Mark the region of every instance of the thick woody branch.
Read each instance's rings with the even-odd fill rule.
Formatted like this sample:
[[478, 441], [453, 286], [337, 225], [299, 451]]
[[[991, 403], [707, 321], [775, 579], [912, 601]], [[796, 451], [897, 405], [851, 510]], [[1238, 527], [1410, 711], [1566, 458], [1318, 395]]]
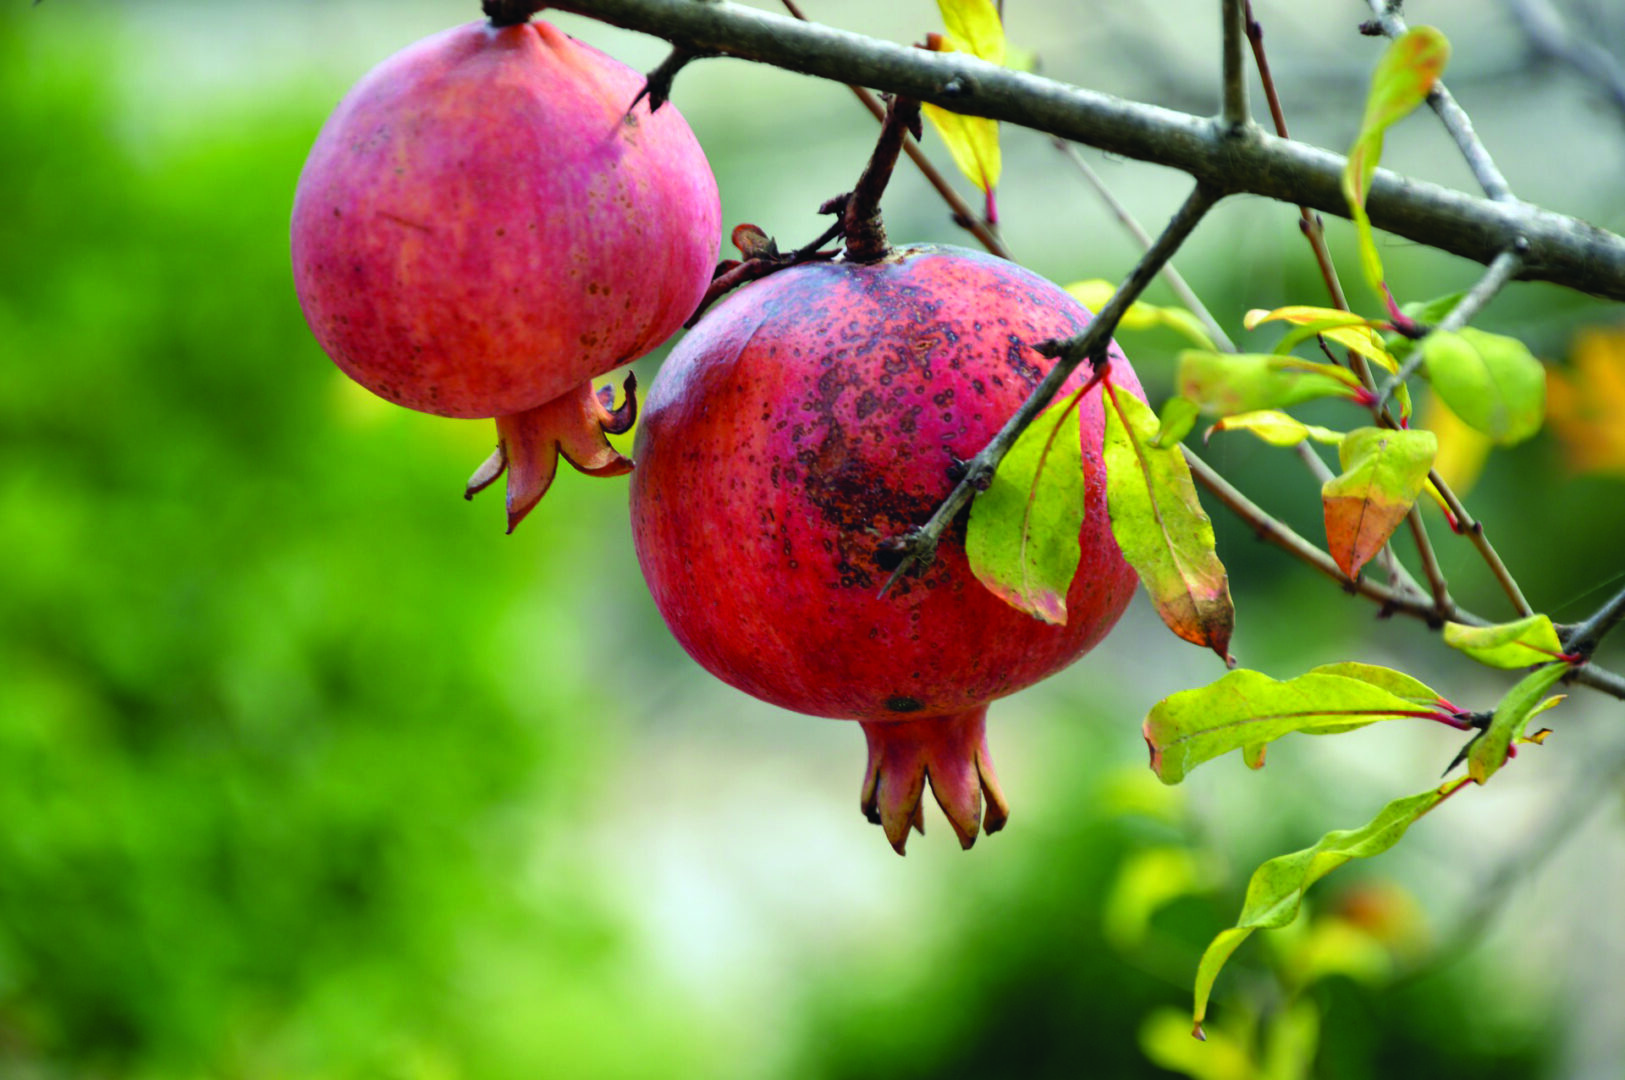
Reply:
[[[550, 5], [658, 36], [696, 51], [713, 51], [823, 78], [909, 96], [964, 113], [1017, 124], [1126, 156], [1176, 168], [1223, 192], [1261, 195], [1346, 217], [1348, 210], [1338, 185], [1345, 162], [1342, 155], [1246, 129], [1234, 135], [1221, 122], [1109, 96], [1026, 73], [1004, 69], [959, 53], [930, 53], [718, 0], [568, 0]], [[1518, 202], [1497, 203], [1379, 169], [1366, 207], [1376, 228], [1486, 264], [1522, 234], [1531, 244], [1521, 278], [1551, 281], [1610, 299], [1625, 300], [1625, 238], [1563, 215]], [[488, 0], [488, 4], [537, 9], [536, 0]]]

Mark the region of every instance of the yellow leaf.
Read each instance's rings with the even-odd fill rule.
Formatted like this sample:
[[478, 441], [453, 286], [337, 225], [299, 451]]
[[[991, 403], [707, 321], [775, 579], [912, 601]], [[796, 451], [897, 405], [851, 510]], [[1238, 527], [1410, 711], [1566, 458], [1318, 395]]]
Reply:
[[1293, 347], [1311, 330], [1321, 336], [1355, 352], [1390, 372], [1398, 371], [1398, 364], [1387, 351], [1371, 320], [1359, 315], [1337, 309], [1299, 305], [1291, 305], [1272, 310], [1250, 309], [1244, 317], [1244, 328], [1251, 330], [1268, 321], [1282, 321], [1305, 329], [1288, 334], [1277, 347], [1277, 352]]
[[1005, 63], [1006, 42], [1004, 32], [995, 3], [991, 0], [937, 0], [944, 23], [955, 49], [967, 52], [993, 64], [1001, 65]]
[[922, 106], [922, 111], [942, 138], [959, 170], [981, 190], [987, 192], [998, 183], [1002, 166], [996, 122], [985, 118], [964, 116], [927, 103]]
[[1625, 326], [1585, 330], [1578, 335], [1572, 350], [1570, 374], [1549, 367], [1547, 377], [1547, 413], [1556, 436], [1564, 445], [1569, 466], [1576, 472], [1601, 472], [1625, 477]]
[[[999, 181], [1002, 167], [997, 122], [985, 118], [963, 116], [927, 102], [921, 108], [948, 148], [957, 168], [982, 191], [990, 194]], [[948, 33], [946, 39], [930, 35], [931, 47], [941, 51], [963, 51], [994, 64], [1004, 65], [1006, 48], [1003, 27], [993, 0], [937, 0]]]
[[[1206, 330], [1196, 318], [1184, 308], [1176, 306], [1161, 307], [1140, 301], [1132, 302], [1118, 323], [1118, 330], [1144, 330], [1164, 326], [1180, 334], [1203, 348], [1214, 349]], [[1093, 313], [1101, 311], [1116, 292], [1116, 284], [1105, 279], [1089, 279], [1068, 284], [1065, 290]]]
[[1244, 317], [1244, 327], [1250, 331], [1267, 321], [1283, 321], [1298, 325], [1321, 323], [1333, 325], [1369, 325], [1369, 321], [1362, 316], [1338, 309], [1303, 305], [1290, 305], [1271, 310], [1251, 308]]
[[1465, 495], [1472, 487], [1481, 473], [1492, 445], [1490, 438], [1465, 424], [1434, 392], [1429, 391], [1424, 403], [1421, 426], [1433, 431], [1438, 441], [1438, 450], [1433, 466], [1443, 480], [1459, 495]]

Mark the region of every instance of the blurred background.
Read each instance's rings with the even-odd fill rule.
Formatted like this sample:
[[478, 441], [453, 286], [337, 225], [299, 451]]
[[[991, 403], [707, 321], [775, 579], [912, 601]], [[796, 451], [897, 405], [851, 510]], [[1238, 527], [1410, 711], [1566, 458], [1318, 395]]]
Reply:
[[[499, 495], [457, 497], [494, 439], [489, 424], [411, 415], [354, 389], [318, 351], [293, 299], [286, 247], [290, 201], [305, 153], [332, 104], [377, 60], [477, 11], [473, 0], [283, 0], [279, 3], [11, 0], [0, 11], [0, 1078], [970, 1077], [1618, 1077], [1625, 1074], [1621, 703], [1582, 689], [1547, 719], [1558, 732], [1484, 787], [1453, 798], [1385, 858], [1352, 864], [1319, 886], [1293, 929], [1254, 936], [1221, 978], [1205, 1047], [1189, 1039], [1190, 986], [1200, 949], [1235, 918], [1252, 867], [1432, 784], [1461, 741], [1446, 730], [1383, 725], [1336, 739], [1285, 739], [1258, 774], [1225, 759], [1166, 789], [1146, 770], [1139, 723], [1155, 699], [1223, 674], [1215, 658], [1174, 640], [1139, 598], [1114, 635], [1072, 670], [994, 707], [989, 737], [1014, 814], [1009, 830], [962, 854], [935, 808], [901, 860], [857, 812], [864, 748], [857, 726], [784, 714], [711, 680], [676, 647], [644, 591], [627, 533], [624, 483], [565, 475], [515, 536], [504, 537]], [[1589, 614], [1625, 573], [1625, 391], [1625, 312], [1552, 286], [1513, 285], [1478, 324], [1525, 338], [1590, 404], [1530, 443], [1494, 456], [1468, 499], [1538, 608], [1565, 622]], [[1440, 25], [1456, 47], [1447, 79], [1522, 198], [1625, 230], [1625, 113], [1600, 85], [1536, 45], [1513, 3], [1414, 0], [1410, 19]], [[819, 232], [818, 202], [851, 186], [875, 128], [843, 87], [721, 59], [685, 70], [674, 96], [712, 158], [728, 224], [749, 220], [796, 246]], [[1213, 512], [1238, 605], [1237, 658], [1278, 678], [1344, 658], [1402, 666], [1470, 709], [1491, 706], [1513, 679], [1448, 653], [1418, 622], [1387, 620]], [[1217, 3], [1007, 2], [1008, 35], [1057, 79], [1197, 113], [1217, 110]], [[1044, 136], [1004, 129], [1003, 233], [1020, 260], [1060, 282], [1125, 274], [1135, 248]], [[1292, 208], [1240, 197], [1223, 205], [1176, 261], [1242, 347], [1266, 348], [1275, 335], [1240, 330], [1245, 309], [1325, 300]], [[1258, 3], [1294, 135], [1338, 149], [1352, 141], [1378, 44], [1356, 33], [1365, 5]], [[1208, 458], [1272, 511], [1317, 536], [1316, 484], [1287, 453], [1216, 436]], [[812, 18], [904, 43], [940, 27], [935, 3], [806, 0]], [[1473, 183], [1441, 128], [1424, 114], [1391, 132], [1384, 164], [1468, 191]], [[1383, 256], [1400, 299], [1424, 299], [1470, 285], [1478, 267], [1387, 237]], [[1182, 175], [1084, 153], [1153, 232], [1186, 192]], [[901, 166], [886, 207], [893, 238], [967, 243], [917, 174]], [[1432, 516], [1433, 532], [1457, 598], [1486, 616], [1511, 617], [1474, 553]], [[1576, 38], [1625, 58], [1625, 8], [1576, 0], [1554, 6]], [[564, 27], [645, 71], [665, 55], [661, 42], [564, 16]], [[1156, 329], [1121, 336], [1153, 394], [1167, 385], [1179, 337]], [[1354, 299], [1367, 306], [1345, 224], [1327, 223]]]

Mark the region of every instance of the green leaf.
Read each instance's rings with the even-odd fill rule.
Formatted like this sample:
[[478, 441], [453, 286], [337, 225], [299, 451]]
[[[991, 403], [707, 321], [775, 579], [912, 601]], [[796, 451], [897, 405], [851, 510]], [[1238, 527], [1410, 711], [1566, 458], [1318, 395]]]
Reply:
[[1159, 424], [1147, 405], [1128, 392], [1119, 393], [1109, 380], [1102, 384], [1106, 392], [1104, 455], [1107, 472], [1108, 504], [1114, 538], [1143, 583], [1160, 617], [1180, 638], [1211, 648], [1227, 661], [1234, 616], [1225, 570], [1216, 553], [1211, 522], [1202, 508], [1181, 448], [1158, 449], [1149, 445]]
[[1484, 732], [1471, 744], [1468, 754], [1468, 777], [1477, 783], [1483, 784], [1500, 769], [1508, 758], [1511, 745], [1520, 738], [1532, 717], [1546, 710], [1540, 699], [1571, 670], [1568, 664], [1559, 662], [1542, 666], [1523, 678], [1503, 697]]
[[[1456, 714], [1462, 711], [1427, 685], [1404, 673], [1388, 668], [1355, 662], [1342, 662], [1316, 667], [1308, 673], [1342, 676], [1366, 682], [1425, 709], [1444, 714]], [[1314, 735], [1332, 735], [1362, 727], [1364, 722], [1316, 728], [1303, 733]]]
[[1387, 542], [1423, 488], [1438, 446], [1434, 433], [1424, 430], [1396, 430], [1361, 428], [1348, 433], [1339, 449], [1344, 472], [1322, 485], [1323, 505], [1329, 551], [1339, 566], [1351, 579]]
[[1054, 625], [1066, 624], [1066, 595], [1081, 558], [1079, 535], [1085, 516], [1085, 489], [1078, 405], [1082, 390], [1052, 405], [1029, 425], [1000, 464], [990, 484], [972, 503], [965, 546], [972, 573], [989, 589], [1012, 606]]
[[1361, 128], [1350, 151], [1341, 186], [1356, 223], [1363, 270], [1373, 290], [1380, 292], [1384, 276], [1364, 204], [1382, 151], [1384, 131], [1423, 102], [1448, 62], [1450, 48], [1447, 39], [1436, 28], [1418, 25], [1390, 43], [1374, 73]]
[[1358, 398], [1363, 392], [1351, 371], [1329, 364], [1302, 360], [1296, 357], [1271, 354], [1228, 354], [1199, 350], [1182, 351], [1176, 381], [1177, 393], [1197, 403], [1205, 414], [1219, 416], [1283, 407], [1322, 397]]
[[1182, 441], [1194, 425], [1200, 413], [1200, 406], [1186, 397], [1175, 396], [1167, 399], [1160, 414], [1158, 430], [1149, 443], [1153, 448], [1160, 449], [1171, 447]]
[[[1526, 719], [1526, 724], [1542, 713], [1556, 706], [1566, 699], [1567, 695], [1555, 695], [1544, 700], [1531, 711]], [[1544, 743], [1546, 735], [1550, 734], [1550, 729], [1542, 729], [1533, 735], [1524, 736], [1520, 735], [1513, 741], [1532, 743], [1539, 745]]]
[[1314, 671], [1283, 682], [1253, 670], [1239, 669], [1204, 687], [1178, 692], [1154, 704], [1143, 725], [1143, 734], [1150, 749], [1152, 770], [1167, 784], [1179, 783], [1193, 768], [1235, 749], [1255, 746], [1294, 732], [1345, 731], [1377, 721], [1402, 717], [1437, 718], [1447, 714], [1436, 704], [1421, 704], [1364, 679]]
[[1261, 410], [1253, 412], [1241, 413], [1220, 419], [1207, 430], [1207, 438], [1217, 431], [1247, 431], [1270, 445], [1281, 447], [1294, 446], [1308, 439], [1339, 446], [1345, 437], [1344, 433], [1313, 425], [1307, 425], [1283, 412], [1275, 410]]
[[1368, 823], [1356, 829], [1329, 832], [1309, 848], [1269, 860], [1257, 868], [1250, 881], [1237, 926], [1218, 933], [1200, 959], [1196, 980], [1194, 1018], [1199, 1028], [1205, 1014], [1214, 981], [1231, 954], [1254, 930], [1279, 928], [1296, 920], [1304, 892], [1327, 874], [1352, 859], [1373, 857], [1390, 850], [1416, 821], [1467, 782], [1463, 778], [1422, 793], [1392, 800]]
[[1449, 713], [1458, 712], [1457, 708], [1435, 690], [1408, 674], [1381, 666], [1355, 662], [1339, 662], [1315, 667], [1308, 673], [1338, 676], [1355, 679], [1376, 687], [1414, 704], [1427, 708], [1437, 708]]
[[[1401, 305], [1401, 312], [1414, 322], [1430, 328], [1443, 320], [1459, 303], [1466, 295], [1466, 291], [1459, 291], [1423, 301], [1414, 301]], [[1390, 355], [1402, 363], [1417, 346], [1418, 341], [1397, 333], [1384, 335], [1384, 344]]]
[[1401, 312], [1413, 321], [1426, 326], [1431, 327], [1444, 320], [1460, 303], [1467, 294], [1465, 290], [1454, 292], [1426, 300], [1409, 302], [1401, 306]]
[[1540, 429], [1545, 410], [1546, 377], [1544, 367], [1519, 340], [1466, 327], [1459, 332], [1433, 331], [1421, 343], [1430, 380], [1437, 394], [1461, 420], [1505, 446], [1526, 440]]
[[1517, 669], [1562, 658], [1564, 649], [1549, 616], [1535, 615], [1514, 622], [1484, 627], [1447, 622], [1443, 630], [1443, 637], [1446, 644], [1491, 667]]

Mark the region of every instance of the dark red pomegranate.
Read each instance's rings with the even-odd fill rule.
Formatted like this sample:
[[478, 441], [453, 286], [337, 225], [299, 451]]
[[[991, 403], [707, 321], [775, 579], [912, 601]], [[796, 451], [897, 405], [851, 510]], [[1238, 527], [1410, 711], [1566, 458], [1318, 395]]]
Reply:
[[676, 108], [631, 107], [644, 83], [641, 74], [540, 21], [498, 28], [482, 22], [456, 27], [412, 45], [374, 68], [340, 103], [315, 142], [300, 178], [292, 218], [293, 271], [298, 296], [313, 333], [332, 359], [363, 386], [398, 404], [448, 417], [498, 417], [499, 451], [470, 485], [481, 488], [508, 467], [510, 528], [538, 500], [552, 478], [559, 452], [584, 472], [623, 473], [631, 466], [603, 437], [620, 425], [592, 392], [589, 380], [645, 354], [676, 331], [706, 290], [719, 247], [720, 209], [716, 184], [702, 151]]
[[[973, 844], [987, 797], [986, 832], [1000, 829], [1009, 814], [988, 757], [983, 721], [988, 703], [1042, 679], [1076, 660], [1111, 630], [1137, 585], [1111, 535], [1106, 506], [1100, 395], [1091, 392], [1081, 404], [1081, 438], [1088, 490], [1081, 563], [1067, 595], [1068, 624], [1053, 627], [1008, 606], [973, 577], [965, 557], [963, 517], [945, 536], [931, 568], [879, 595], [887, 576], [875, 562], [880, 542], [924, 522], [950, 490], [952, 464], [979, 451], [1050, 367], [1033, 345], [1082, 332], [1092, 316], [1058, 287], [1011, 263], [964, 249], [918, 246], [893, 251], [877, 261], [808, 263], [785, 270], [733, 293], [684, 338], [660, 371], [646, 402], [630, 494], [638, 558], [660, 611], [687, 652], [722, 680], [759, 698], [799, 712], [862, 721], [870, 748], [861, 806], [902, 853], [909, 826], [922, 827], [920, 801], [927, 781], [966, 848]], [[1141, 393], [1131, 367], [1114, 344], [1110, 354], [1115, 385]], [[1068, 386], [1075, 389], [1090, 374], [1085, 366]]]

